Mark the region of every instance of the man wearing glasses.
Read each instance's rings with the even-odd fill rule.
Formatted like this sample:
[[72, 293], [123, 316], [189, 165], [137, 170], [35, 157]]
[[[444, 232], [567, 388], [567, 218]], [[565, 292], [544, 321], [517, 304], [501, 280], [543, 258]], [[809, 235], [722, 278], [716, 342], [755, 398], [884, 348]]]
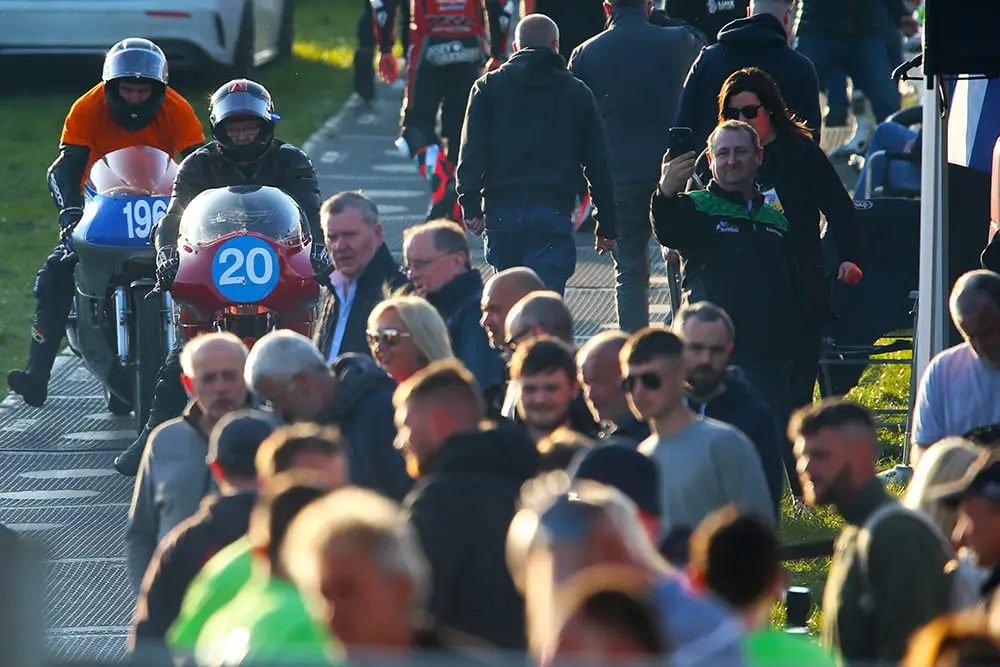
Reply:
[[733, 503], [773, 525], [775, 516], [760, 457], [747, 437], [734, 427], [695, 413], [687, 407], [685, 385], [687, 376], [682, 338], [662, 328], [646, 328], [632, 335], [621, 351], [620, 359], [623, 372], [622, 384], [633, 412], [649, 423], [653, 434], [639, 445], [639, 452], [658, 462], [660, 470], [660, 494], [663, 513], [661, 538], [669, 541], [674, 533], [685, 534], [697, 527], [706, 516], [720, 507]]
[[468, 243], [463, 228], [446, 219], [439, 219], [409, 228], [404, 232], [404, 256], [405, 268], [416, 293], [423, 297], [436, 308], [446, 323], [454, 354], [473, 375], [481, 390], [504, 380], [504, 363], [499, 353], [491, 347], [486, 333], [479, 324], [483, 284], [480, 272], [472, 267]]

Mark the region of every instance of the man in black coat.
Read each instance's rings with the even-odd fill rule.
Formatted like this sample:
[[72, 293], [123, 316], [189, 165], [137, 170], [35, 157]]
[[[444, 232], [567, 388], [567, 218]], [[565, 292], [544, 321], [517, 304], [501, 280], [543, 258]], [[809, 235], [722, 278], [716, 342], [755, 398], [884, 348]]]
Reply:
[[526, 647], [524, 602], [515, 587], [505, 560], [507, 532], [515, 513], [522, 485], [539, 472], [539, 455], [533, 442], [518, 430], [497, 425], [480, 426], [485, 416], [483, 401], [474, 379], [462, 365], [453, 359], [433, 363], [401, 385], [394, 396], [395, 417], [409, 470], [418, 474], [418, 483], [403, 503], [429, 562], [433, 587], [428, 610], [439, 623], [484, 640], [504, 650], [522, 650]]
[[[573, 53], [569, 63], [570, 71], [590, 88], [595, 96], [609, 143], [618, 229], [617, 241], [612, 251], [615, 260], [616, 288], [615, 297], [619, 328], [633, 332], [648, 325], [649, 243], [651, 232], [649, 221], [649, 196], [656, 186], [661, 158], [668, 148], [670, 127], [687, 73], [698, 52], [700, 42], [691, 31], [679, 27], [665, 28], [650, 24], [651, 0], [609, 0], [605, 5], [610, 15], [608, 29], [579, 46]], [[647, 85], [656, 80], [657, 86]]]
[[497, 70], [477, 79], [470, 94], [457, 170], [457, 189], [466, 227], [476, 235], [484, 234], [486, 260], [497, 272], [519, 265], [534, 269], [548, 288], [562, 294], [576, 266], [576, 245], [571, 218], [579, 188], [581, 169], [589, 183], [591, 199], [596, 208], [596, 250], [602, 255], [611, 249], [616, 233], [614, 194], [607, 140], [593, 92], [566, 70], [566, 62], [559, 54], [559, 31], [552, 19], [536, 13], [521, 20], [515, 31], [514, 55]]
[[329, 362], [344, 353], [369, 354], [366, 332], [368, 317], [375, 306], [385, 298], [387, 292], [404, 286], [407, 282], [403, 269], [396, 263], [383, 239], [383, 229], [376, 204], [362, 192], [341, 192], [328, 199], [322, 206], [320, 214], [327, 245], [335, 269], [325, 286], [312, 339]]
[[666, 13], [669, 17], [682, 20], [702, 32], [710, 45], [716, 43], [719, 31], [730, 22], [745, 17], [748, 6], [748, 0], [667, 0], [665, 4]]
[[724, 82], [732, 73], [746, 67], [757, 67], [769, 73], [778, 85], [789, 109], [806, 122], [818, 144], [822, 119], [819, 102], [819, 83], [815, 68], [810, 60], [788, 46], [788, 35], [792, 4], [791, 0], [754, 0], [750, 6], [750, 17], [731, 22], [720, 31], [718, 43], [705, 48], [692, 66], [685, 83], [675, 125], [692, 128], [697, 146], [703, 148], [718, 119], [718, 97]]

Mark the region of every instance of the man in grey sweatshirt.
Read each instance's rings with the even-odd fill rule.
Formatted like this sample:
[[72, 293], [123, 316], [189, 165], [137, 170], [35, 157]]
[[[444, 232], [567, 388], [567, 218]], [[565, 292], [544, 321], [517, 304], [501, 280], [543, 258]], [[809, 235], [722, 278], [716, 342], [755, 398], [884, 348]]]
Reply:
[[639, 445], [639, 451], [657, 462], [661, 472], [662, 538], [670, 539], [673, 533], [690, 533], [711, 512], [730, 503], [756, 514], [770, 525], [774, 525], [775, 519], [768, 487], [760, 458], [754, 446], [744, 434], [734, 427], [696, 414], [687, 407], [685, 400], [686, 369], [683, 360], [683, 342], [680, 337], [662, 328], [646, 328], [633, 335], [622, 349], [620, 359], [623, 372], [623, 385], [633, 411], [650, 424], [652, 435]]
[[126, 530], [127, 569], [134, 592], [138, 594], [142, 581], [157, 545], [176, 525], [195, 514], [204, 496], [215, 487], [206, 461], [209, 434], [216, 423], [226, 414], [246, 407], [248, 395], [243, 373], [248, 350], [241, 340], [231, 333], [213, 333], [200, 336], [187, 343], [181, 354], [182, 382], [193, 399], [182, 416], [165, 422], [152, 432], [140, 464]]

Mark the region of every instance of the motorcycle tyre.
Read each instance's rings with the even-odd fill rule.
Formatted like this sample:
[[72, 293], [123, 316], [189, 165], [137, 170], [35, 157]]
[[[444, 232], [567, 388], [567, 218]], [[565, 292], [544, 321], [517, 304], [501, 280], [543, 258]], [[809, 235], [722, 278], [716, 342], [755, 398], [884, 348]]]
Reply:
[[164, 357], [162, 338], [161, 298], [146, 299], [146, 295], [153, 288], [153, 284], [139, 283], [132, 286], [131, 293], [134, 342], [133, 353], [133, 364], [135, 387], [133, 404], [137, 433], [141, 433], [146, 424], [152, 403], [158, 372]]

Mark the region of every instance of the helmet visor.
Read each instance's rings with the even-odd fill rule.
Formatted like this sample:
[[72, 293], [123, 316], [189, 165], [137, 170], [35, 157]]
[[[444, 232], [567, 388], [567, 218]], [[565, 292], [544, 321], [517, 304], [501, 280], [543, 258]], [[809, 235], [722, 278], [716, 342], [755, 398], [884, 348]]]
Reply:
[[278, 119], [278, 115], [270, 112], [268, 100], [244, 91], [237, 91], [229, 93], [216, 102], [213, 106], [211, 114], [211, 122], [216, 125], [230, 118], [243, 116], [259, 118], [270, 122]]
[[166, 60], [159, 54], [143, 49], [128, 49], [108, 55], [105, 60], [102, 79], [106, 82], [124, 78], [136, 78], [149, 79], [166, 85], [168, 81], [168, 69]]

